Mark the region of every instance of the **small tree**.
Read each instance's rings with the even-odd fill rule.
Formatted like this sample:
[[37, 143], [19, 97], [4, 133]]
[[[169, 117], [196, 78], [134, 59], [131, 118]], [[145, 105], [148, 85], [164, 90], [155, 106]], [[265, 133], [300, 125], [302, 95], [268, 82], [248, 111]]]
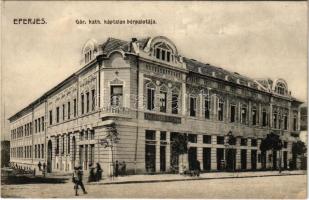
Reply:
[[171, 163], [174, 167], [178, 165], [179, 164], [179, 160], [178, 159], [179, 155], [182, 155], [187, 153], [188, 151], [188, 139], [186, 134], [177, 134], [177, 136], [173, 138], [173, 140], [171, 142], [171, 147], [172, 155], [175, 155], [174, 159], [171, 160], [172, 163]]
[[[274, 155], [275, 151], [280, 151], [282, 148], [282, 142], [279, 136], [280, 135], [275, 134], [272, 132], [269, 134], [267, 134], [266, 138], [264, 138], [261, 142], [260, 146], [260, 150], [263, 152], [265, 152], [269, 150], [271, 150]], [[279, 170], [280, 172], [281, 170], [281, 159], [280, 157]], [[273, 167], [274, 169], [274, 164]]]

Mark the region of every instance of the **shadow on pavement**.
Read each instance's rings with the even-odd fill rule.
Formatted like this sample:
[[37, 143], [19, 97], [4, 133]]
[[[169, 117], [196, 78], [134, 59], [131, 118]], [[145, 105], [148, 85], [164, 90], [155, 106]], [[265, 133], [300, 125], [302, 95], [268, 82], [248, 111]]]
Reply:
[[14, 184], [41, 184], [39, 183], [46, 184], [60, 184], [65, 183], [68, 179], [69, 178], [47, 177], [29, 176], [9, 176], [7, 177], [2, 177], [1, 184], [7, 184], [5, 185]]

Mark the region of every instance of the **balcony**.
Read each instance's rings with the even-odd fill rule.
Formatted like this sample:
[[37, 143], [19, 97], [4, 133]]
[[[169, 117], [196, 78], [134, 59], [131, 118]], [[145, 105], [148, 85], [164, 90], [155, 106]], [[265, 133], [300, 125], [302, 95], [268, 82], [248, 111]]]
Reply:
[[108, 106], [100, 109], [100, 118], [116, 117], [121, 118], [130, 118], [134, 117], [135, 111], [131, 110], [131, 109], [126, 107], [112, 106]]

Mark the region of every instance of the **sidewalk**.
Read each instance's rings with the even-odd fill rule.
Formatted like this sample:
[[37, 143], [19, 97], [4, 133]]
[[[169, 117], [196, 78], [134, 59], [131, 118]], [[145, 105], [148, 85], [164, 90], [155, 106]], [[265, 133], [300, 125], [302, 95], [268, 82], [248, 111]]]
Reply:
[[301, 170], [297, 171], [283, 171], [280, 173], [277, 171], [270, 171], [248, 172], [218, 172], [204, 173], [200, 174], [200, 177], [196, 177], [186, 176], [178, 174], [167, 174], [145, 175], [132, 175], [120, 177], [113, 177], [115, 178], [108, 177], [104, 177], [100, 182], [96, 182], [86, 183], [88, 185], [114, 184], [118, 184], [141, 183], [163, 182], [182, 181], [197, 180], [216, 179], [239, 178], [259, 177], [276, 176], [300, 175], [305, 175], [306, 171]]

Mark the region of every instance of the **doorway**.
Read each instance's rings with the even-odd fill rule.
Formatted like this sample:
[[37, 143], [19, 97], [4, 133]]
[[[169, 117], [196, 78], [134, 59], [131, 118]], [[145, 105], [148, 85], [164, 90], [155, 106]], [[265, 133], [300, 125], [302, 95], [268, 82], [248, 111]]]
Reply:
[[145, 154], [146, 152], [145, 160], [146, 168], [146, 172], [151, 173], [155, 172], [155, 162], [156, 154], [155, 149], [156, 151], [155, 145], [146, 145], [145, 148]]
[[257, 164], [257, 150], [252, 150], [251, 153], [251, 168], [252, 170], [256, 170]]
[[203, 148], [203, 169], [209, 171], [211, 168], [211, 148]]
[[47, 173], [51, 173], [52, 171], [52, 144], [51, 140], [48, 141], [47, 156]]
[[226, 149], [227, 154], [226, 157], [226, 169], [229, 171], [234, 171], [236, 168], [236, 149]]
[[241, 168], [242, 170], [246, 170], [247, 166], [247, 150], [243, 149], [241, 151]]
[[189, 168], [191, 170], [192, 170], [196, 169], [197, 153], [197, 148], [195, 147], [190, 147], [188, 152]]

